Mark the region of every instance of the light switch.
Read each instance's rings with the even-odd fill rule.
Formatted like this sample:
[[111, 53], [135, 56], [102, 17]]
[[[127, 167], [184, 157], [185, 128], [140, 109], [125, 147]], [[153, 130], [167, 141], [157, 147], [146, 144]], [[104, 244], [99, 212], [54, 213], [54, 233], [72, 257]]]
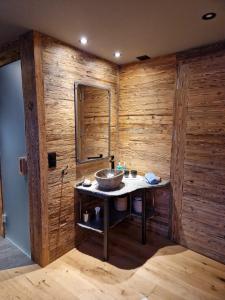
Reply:
[[56, 152], [49, 152], [48, 155], [48, 168], [56, 168]]

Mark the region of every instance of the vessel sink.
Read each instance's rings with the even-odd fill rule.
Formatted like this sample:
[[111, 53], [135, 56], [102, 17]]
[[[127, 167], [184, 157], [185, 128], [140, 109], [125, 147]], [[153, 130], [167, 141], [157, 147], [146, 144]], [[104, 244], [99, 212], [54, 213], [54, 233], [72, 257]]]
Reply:
[[104, 169], [97, 171], [95, 174], [95, 178], [98, 184], [100, 190], [101, 189], [107, 191], [114, 190], [118, 188], [119, 188], [120, 185], [123, 178], [124, 172], [125, 171], [120, 171], [112, 169]]

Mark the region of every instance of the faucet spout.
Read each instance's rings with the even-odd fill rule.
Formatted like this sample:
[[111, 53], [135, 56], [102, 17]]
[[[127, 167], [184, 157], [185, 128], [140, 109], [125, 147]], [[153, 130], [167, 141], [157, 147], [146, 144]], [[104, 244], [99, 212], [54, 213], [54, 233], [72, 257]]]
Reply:
[[115, 167], [114, 155], [111, 155], [110, 160], [109, 161], [111, 165], [111, 169], [114, 169]]

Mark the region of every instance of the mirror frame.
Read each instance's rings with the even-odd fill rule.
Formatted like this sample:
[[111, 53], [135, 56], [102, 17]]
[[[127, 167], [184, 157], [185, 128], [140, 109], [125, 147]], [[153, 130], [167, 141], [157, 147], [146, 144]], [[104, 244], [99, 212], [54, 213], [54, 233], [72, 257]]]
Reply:
[[[75, 160], [77, 164], [80, 164], [93, 162], [105, 160], [110, 158], [111, 146], [111, 89], [107, 86], [102, 85], [98, 84], [92, 84], [85, 82], [79, 81], [74, 83], [74, 95], [75, 121]], [[81, 86], [85, 86], [97, 88], [102, 89], [107, 91], [109, 96], [109, 109], [108, 107], [109, 115], [108, 135], [108, 154], [106, 157], [90, 159], [85, 159], [83, 160], [79, 159], [78, 154], [78, 150], [77, 152], [78, 146], [79, 133], [78, 130], [79, 126], [78, 125], [78, 87]]]

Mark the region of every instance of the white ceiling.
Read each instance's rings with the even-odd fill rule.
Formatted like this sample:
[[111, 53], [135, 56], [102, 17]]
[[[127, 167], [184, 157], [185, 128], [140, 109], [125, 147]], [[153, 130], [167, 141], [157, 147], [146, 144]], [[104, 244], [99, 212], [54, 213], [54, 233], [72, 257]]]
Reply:
[[[121, 64], [135, 61], [137, 56], [146, 54], [152, 57], [176, 52], [182, 50], [215, 42], [221, 40], [225, 40], [225, 0], [0, 0], [0, 44], [15, 39], [21, 34], [30, 29], [37, 30], [57, 38], [72, 45], [76, 46], [96, 55]], [[202, 21], [201, 16], [207, 12], [217, 12], [217, 17], [210, 21]], [[88, 37], [88, 45], [84, 47], [79, 44], [79, 39], [82, 34]], [[115, 59], [112, 52], [119, 50], [123, 53], [121, 59]]]

